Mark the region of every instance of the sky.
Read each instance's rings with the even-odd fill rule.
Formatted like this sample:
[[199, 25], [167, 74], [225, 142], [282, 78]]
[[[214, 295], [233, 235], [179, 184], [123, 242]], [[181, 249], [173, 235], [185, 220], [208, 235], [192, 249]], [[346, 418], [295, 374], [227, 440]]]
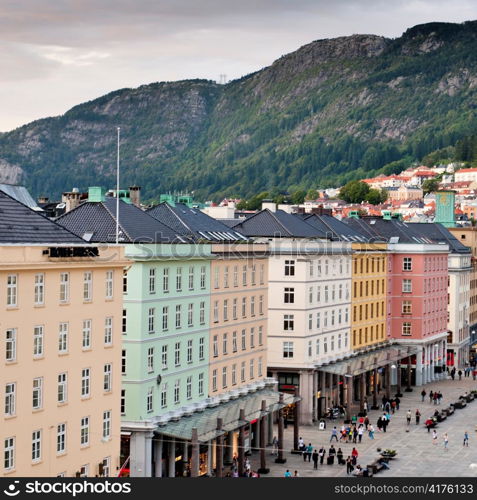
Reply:
[[134, 87], [154, 82], [198, 78], [220, 80], [220, 75], [226, 75], [227, 82], [269, 65], [277, 58], [315, 40], [362, 33], [396, 37], [414, 25], [433, 21], [460, 22], [477, 18], [477, 0], [0, 0], [0, 132], [8, 131], [39, 118], [60, 115], [75, 105], [124, 87]]

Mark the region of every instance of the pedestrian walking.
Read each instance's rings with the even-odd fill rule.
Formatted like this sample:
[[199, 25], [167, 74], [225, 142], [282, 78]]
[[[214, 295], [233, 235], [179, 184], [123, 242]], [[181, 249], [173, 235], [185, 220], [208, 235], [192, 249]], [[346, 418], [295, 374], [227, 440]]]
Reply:
[[284, 475], [285, 478], [289, 478], [293, 476], [292, 475], [291, 472], [287, 469]]
[[429, 393], [429, 402], [432, 403], [433, 401], [433, 396], [434, 394], [432, 390]]
[[368, 411], [368, 405], [367, 401], [364, 401], [363, 408], [363, 410], [365, 414], [366, 415]]
[[315, 449], [312, 455], [313, 465], [314, 463], [314, 469], [316, 470], [318, 467], [318, 460], [319, 456], [317, 450]]
[[446, 432], [443, 437], [444, 449], [446, 451], [448, 451], [448, 444], [449, 438], [448, 440], [448, 435]]
[[304, 441], [302, 437], [299, 437], [298, 445], [298, 449], [303, 452], [305, 447], [305, 445]]
[[310, 442], [309, 444], [306, 448], [306, 455], [307, 453], [308, 462], [312, 461], [311, 460], [311, 459], [313, 448]]
[[459, 379], [459, 381], [461, 381], [462, 375], [462, 370], [459, 369], [458, 373]]
[[425, 390], [423, 389], [421, 393], [422, 402], [424, 402], [426, 394], [427, 394]]
[[412, 416], [411, 411], [410, 409], [409, 409], [406, 414], [407, 427], [408, 425], [409, 427], [411, 420]]
[[356, 428], [356, 426], [354, 426], [353, 433], [353, 443], [355, 444], [357, 443], [358, 431]]
[[438, 393], [436, 392], [438, 391], [434, 392], [433, 397], [434, 405], [437, 405], [438, 397]]
[[374, 428], [372, 424], [369, 424], [368, 429], [368, 434], [370, 439], [374, 440]]
[[351, 453], [352, 460], [352, 464], [355, 465], [357, 464], [357, 459], [359, 454], [357, 449], [354, 446]]
[[430, 433], [430, 429], [431, 429], [434, 423], [432, 419], [431, 420], [430, 418], [425, 421], [426, 428], [427, 426], [428, 433]]
[[360, 443], [362, 442], [362, 438], [364, 433], [364, 426], [362, 425], [360, 425], [358, 431], [358, 442]]
[[336, 425], [332, 430], [330, 439], [330, 443], [332, 442], [333, 438], [338, 442], [337, 432]]
[[320, 465], [323, 465], [325, 454], [326, 456], [326, 451], [324, 447], [324, 445], [322, 445], [318, 453], [320, 460]]
[[332, 444], [328, 452], [327, 464], [329, 465], [333, 465], [334, 463], [334, 459], [336, 454], [336, 450]]
[[450, 373], [452, 380], [455, 380], [455, 375], [456, 371], [455, 367], [453, 367]]
[[343, 459], [343, 452], [340, 447], [339, 449], [338, 447], [337, 455], [336, 453], [338, 465], [341, 465], [345, 463], [345, 461]]
[[398, 396], [396, 396], [395, 400], [396, 406], [396, 410], [398, 410], [399, 412], [400, 406], [400, 400]]
[[419, 425], [420, 421], [421, 414], [419, 410], [420, 409], [416, 409], [415, 416], [416, 425]]
[[468, 447], [469, 445], [469, 435], [467, 431], [465, 431], [464, 434], [463, 446], [464, 446]]
[[276, 436], [274, 436], [273, 439], [272, 443], [273, 449], [272, 454], [278, 456], [278, 451], [279, 445], [278, 440]]
[[396, 401], [394, 400], [392, 400], [391, 405], [391, 410], [393, 414], [395, 413], [396, 405]]
[[352, 464], [352, 460], [350, 456], [348, 456], [346, 460], [347, 471], [347, 475], [351, 474], [352, 473], [354, 468]]
[[434, 445], [438, 444], [437, 443], [437, 431], [434, 429], [432, 433], [433, 446]]

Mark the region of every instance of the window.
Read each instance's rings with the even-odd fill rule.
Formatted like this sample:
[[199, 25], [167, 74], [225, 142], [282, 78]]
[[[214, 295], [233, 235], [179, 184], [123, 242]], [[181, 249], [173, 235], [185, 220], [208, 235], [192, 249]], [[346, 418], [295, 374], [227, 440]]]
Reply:
[[245, 361], [242, 361], [241, 364], [241, 381], [242, 383], [245, 382], [246, 379], [245, 374]]
[[155, 331], [155, 308], [149, 308], [148, 311], [148, 332], [149, 334], [153, 334]]
[[42, 357], [44, 354], [44, 327], [42, 326], [35, 326], [34, 329], [33, 356], [36, 357]]
[[219, 336], [215, 335], [213, 337], [213, 356], [216, 357], [218, 356], [218, 337]]
[[193, 326], [193, 303], [189, 303], [191, 304], [188, 304], [188, 326], [191, 327]]
[[180, 381], [179, 379], [175, 381], [174, 390], [174, 404], [179, 404], [180, 400]]
[[44, 304], [44, 273], [40, 273], [35, 275], [34, 296], [34, 304], [36, 305], [40, 305]]
[[194, 290], [194, 268], [193, 266], [189, 266], [188, 285], [189, 290]]
[[313, 302], [313, 287], [309, 287], [309, 298], [308, 300], [310, 304]]
[[229, 286], [229, 268], [230, 267], [226, 266], [224, 268], [224, 288], [228, 288]]
[[254, 317], [255, 315], [255, 296], [252, 296], [251, 299], [250, 308], [251, 312], [251, 316]]
[[412, 258], [410, 257], [404, 257], [403, 260], [403, 271], [412, 271]]
[[85, 446], [89, 445], [89, 417], [83, 417], [82, 419], [81, 417], [80, 430], [80, 442], [81, 446]]
[[85, 464], [87, 465], [82, 465], [80, 468], [80, 477], [88, 477], [89, 473], [89, 464]]
[[125, 309], [123, 309], [122, 314], [122, 335], [128, 334], [127, 333], [127, 310]]
[[15, 437], [9, 437], [4, 440], [4, 469], [7, 470], [14, 469], [15, 465]]
[[237, 298], [235, 298], [233, 299], [232, 310], [232, 316], [233, 320], [236, 320], [237, 318], [237, 302], [238, 302]]
[[193, 340], [191, 339], [187, 341], [187, 363], [192, 363], [193, 359]]
[[293, 342], [283, 342], [283, 358], [293, 358], [293, 354], [294, 346]]
[[264, 264], [260, 264], [259, 277], [260, 286], [264, 284]]
[[86, 301], [91, 301], [92, 299], [92, 272], [84, 272], [83, 277], [83, 300]]
[[308, 341], [308, 357], [311, 357], [312, 355], [312, 341]]
[[284, 303], [294, 303], [294, 288], [285, 287], [284, 292]]
[[8, 383], [5, 387], [5, 416], [11, 416], [15, 415], [16, 407], [16, 383]]
[[175, 348], [174, 355], [175, 367], [180, 366], [180, 342], [176, 342], [175, 344]]
[[81, 397], [86, 398], [84, 397], [89, 397], [90, 393], [90, 370], [91, 369], [87, 368], [82, 370], [81, 383]]
[[326, 286], [324, 288], [324, 299], [326, 303], [328, 302], [329, 298], [329, 288], [330, 287]]
[[203, 396], [204, 394], [204, 373], [199, 373], [198, 380], [198, 388], [199, 396]]
[[36, 410], [37, 409], [41, 409], [42, 407], [42, 396], [43, 382], [43, 378], [39, 377], [41, 378], [37, 378], [33, 379], [32, 402], [32, 408]]
[[409, 322], [404, 322], [402, 325], [402, 335], [404, 336], [408, 336], [412, 335], [411, 328], [411, 323]]
[[58, 347], [59, 353], [67, 353], [68, 351], [68, 323], [60, 323], [59, 326]]
[[175, 325], [177, 329], [181, 328], [181, 305], [176, 305], [175, 321]]
[[233, 286], [236, 287], [238, 286], [238, 267], [239, 266], [235, 265], [233, 271]]
[[410, 300], [406, 300], [402, 302], [402, 314], [410, 314], [412, 313], [412, 309], [411, 302]]
[[263, 345], [263, 328], [264, 327], [260, 326], [258, 328], [258, 342], [260, 346]]
[[242, 317], [245, 318], [246, 316], [246, 305], [247, 299], [246, 297], [242, 297]]
[[168, 293], [169, 291], [169, 268], [164, 268], [163, 271], [163, 293]]
[[242, 285], [245, 286], [247, 285], [247, 267], [245, 264], [242, 269]]
[[201, 301], [200, 303], [199, 310], [199, 321], [201, 325], [204, 325], [205, 323], [205, 301]]
[[320, 353], [320, 341], [318, 338], [315, 343], [315, 350], [317, 357]]
[[236, 364], [234, 364], [232, 365], [231, 376], [231, 381], [232, 385], [236, 385], [237, 381], [236, 380]]
[[256, 265], [254, 264], [252, 265], [251, 274], [251, 284], [254, 285], [256, 284]]
[[310, 277], [313, 277], [314, 271], [314, 265], [313, 261], [310, 261], [309, 264], [309, 273]]
[[112, 365], [108, 363], [104, 365], [104, 371], [103, 369], [104, 374], [103, 381], [103, 388], [104, 392], [111, 392], [112, 388]]
[[156, 290], [156, 270], [155, 268], [151, 268], [150, 270], [149, 268], [149, 293], [151, 294], [155, 294]]
[[111, 271], [106, 271], [105, 288], [105, 295], [106, 299], [112, 299], [113, 297], [113, 292], [114, 288], [113, 283], [113, 271], [109, 270]]
[[168, 356], [167, 345], [163, 345], [162, 348], [161, 355], [161, 359], [162, 369], [167, 369], [168, 367]]
[[295, 261], [293, 260], [285, 260], [285, 276], [294, 276], [295, 274]]
[[153, 411], [153, 389], [151, 388], [149, 388], [146, 397], [146, 410], [149, 414], [150, 413]]
[[228, 321], [228, 301], [226, 298], [223, 303], [223, 321]]
[[126, 402], [126, 390], [122, 388], [121, 392], [120, 407], [120, 411], [121, 415], [125, 415], [126, 411], [125, 412]]
[[283, 328], [285, 331], [293, 331], [294, 329], [294, 315], [289, 314], [285, 314], [283, 318], [284, 318], [283, 325], [284, 325]]
[[258, 377], [262, 377], [263, 368], [262, 365], [262, 357], [259, 357], [258, 362]]
[[17, 333], [16, 329], [10, 329], [6, 330], [6, 350], [5, 352], [6, 356], [6, 360], [7, 362], [11, 362], [16, 360], [16, 337]]
[[102, 434], [103, 440], [109, 440], [111, 437], [111, 412], [112, 411], [108, 410], [103, 412], [103, 424], [102, 429], [103, 427], [103, 432]]
[[316, 315], [316, 328], [321, 328], [321, 316], [320, 312], [317, 312]]
[[254, 359], [250, 359], [250, 363], [249, 368], [250, 372], [250, 379], [253, 379], [254, 377]]
[[215, 267], [214, 272], [214, 288], [219, 288], [220, 270], [218, 267]]
[[91, 341], [92, 321], [89, 319], [85, 320], [83, 320], [82, 331], [82, 350], [86, 350], [91, 348]]
[[214, 323], [218, 322], [219, 320], [218, 305], [218, 301], [214, 301], [213, 312]]
[[259, 298], [259, 314], [262, 315], [264, 314], [263, 305], [263, 295], [260, 295]]
[[227, 386], [227, 368], [225, 365], [222, 369], [222, 388], [226, 388]]
[[178, 292], [182, 291], [182, 268], [180, 267], [179, 266], [176, 270], [176, 291]]
[[199, 360], [202, 361], [204, 360], [204, 337], [200, 337], [202, 338], [199, 338]]
[[235, 330], [232, 334], [232, 351], [233, 353], [237, 352], [237, 333]]
[[58, 376], [57, 397], [57, 402], [60, 403], [66, 403], [67, 401], [67, 374], [65, 371], [64, 373], [60, 373]]
[[188, 376], [186, 382], [186, 397], [188, 400], [192, 399], [192, 376]]
[[242, 350], [246, 350], [246, 331], [244, 328], [241, 333], [241, 348]]
[[402, 292], [405, 293], [412, 293], [412, 281], [409, 279], [403, 279], [402, 284]]
[[67, 424], [64, 423], [57, 425], [57, 443], [56, 450], [58, 454], [65, 453], [66, 449], [66, 425]]
[[17, 285], [18, 279], [17, 275], [8, 275], [7, 278], [7, 306], [13, 307], [17, 306]]
[[32, 461], [39, 461], [41, 458], [41, 435], [42, 431], [41, 430], [37, 430], [32, 433]]
[[127, 276], [127, 272], [125, 269], [123, 272], [123, 293], [126, 294], [127, 294], [128, 285]]
[[167, 387], [168, 389], [167, 383], [164, 383], [161, 389], [161, 397], [160, 395], [161, 401], [161, 408], [166, 408], [167, 406]]
[[162, 328], [164, 331], [168, 330], [168, 306], [164, 306], [162, 309]]
[[214, 369], [212, 373], [212, 389], [214, 392], [217, 391], [217, 369]]
[[226, 355], [227, 355], [228, 340], [228, 336], [227, 333], [224, 333], [223, 336], [223, 354]]
[[127, 352], [124, 348], [122, 351], [121, 362], [121, 374], [124, 375], [126, 374], [127, 360]]
[[106, 317], [105, 320], [104, 340], [104, 344], [107, 345], [112, 345], [113, 329], [113, 318], [111, 317]]
[[200, 279], [200, 285], [201, 289], [205, 289], [206, 287], [206, 266], [201, 266]]

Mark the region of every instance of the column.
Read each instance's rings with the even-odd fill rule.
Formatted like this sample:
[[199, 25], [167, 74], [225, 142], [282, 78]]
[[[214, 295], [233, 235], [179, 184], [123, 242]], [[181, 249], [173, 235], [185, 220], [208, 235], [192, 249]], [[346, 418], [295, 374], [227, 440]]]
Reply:
[[286, 461], [283, 454], [284, 453], [283, 448], [284, 442], [283, 437], [284, 439], [284, 421], [282, 405], [284, 404], [284, 398], [283, 394], [279, 394], [279, 402], [280, 408], [278, 411], [278, 456], [275, 461], [277, 463], [285, 463]]
[[[294, 412], [294, 423], [293, 446], [293, 450], [298, 450], [299, 434], [299, 428], [300, 406], [300, 402], [298, 399], [295, 403]], [[299, 390], [297, 386], [295, 389], [295, 397], [299, 399]]]
[[327, 405], [328, 407], [332, 407], [333, 399], [332, 401], [333, 396], [332, 392], [332, 375], [331, 373], [327, 373], [327, 379], [328, 383], [327, 392]]
[[245, 445], [244, 441], [245, 427], [244, 423], [245, 419], [245, 413], [244, 409], [240, 409], [239, 416], [240, 424], [238, 442], [238, 472], [240, 478], [244, 475], [245, 451], [244, 446]]
[[153, 433], [150, 431], [135, 431], [131, 433], [130, 442], [130, 463], [131, 477], [152, 477], [152, 441]]
[[[192, 428], [191, 449], [191, 477], [193, 478], [199, 476], [199, 446], [197, 428]], [[186, 445], [187, 447], [187, 442]]]
[[360, 412], [362, 412], [364, 408], [365, 388], [365, 373], [361, 373], [360, 378]]
[[267, 409], [267, 405], [266, 400], [262, 400], [261, 405], [261, 415], [259, 423], [260, 427], [260, 468], [258, 471], [259, 474], [266, 474], [270, 471], [266, 466], [266, 436], [267, 434], [266, 429], [267, 417], [266, 413]]
[[154, 444], [155, 467], [155, 477], [162, 477], [162, 463], [163, 443], [163, 439], [162, 435], [160, 435], [155, 439]]
[[223, 440], [224, 438], [222, 432], [223, 421], [222, 418], [217, 418], [217, 430], [221, 433], [216, 439], [216, 477], [223, 478]]
[[208, 443], [207, 463], [207, 473], [210, 478], [212, 476], [213, 468], [213, 451], [212, 440], [209, 440]]
[[183, 445], [183, 452], [182, 456], [183, 468], [183, 472], [186, 472], [187, 468], [187, 464], [189, 460], [189, 452], [188, 448], [189, 444], [188, 441], [184, 440]]
[[226, 443], [224, 453], [225, 457], [224, 458], [224, 464], [227, 465], [232, 465], [233, 461], [233, 432], [228, 432], [226, 436]]
[[272, 444], [273, 440], [273, 415], [271, 411], [268, 415], [267, 419], [268, 419], [267, 425], [268, 435], [268, 440], [267, 444], [270, 445]]
[[391, 392], [391, 388], [390, 384], [391, 380], [391, 365], [387, 364], [385, 368], [385, 390], [386, 398], [390, 399]]
[[[377, 384], [378, 372], [377, 368], [374, 368], [373, 375], [373, 404], [372, 408], [375, 409], [379, 408], [378, 407], [377, 396]], [[375, 365], [377, 365], [377, 356], [375, 359]]]
[[313, 371], [311, 375], [312, 381], [312, 421], [314, 422], [318, 420], [317, 409], [317, 397], [316, 397], [318, 389], [318, 385], [317, 380], [316, 371]]
[[420, 386], [424, 384], [426, 384], [425, 383], [423, 379], [422, 352], [422, 348], [423, 347], [419, 346], [416, 355], [416, 386]]
[[175, 445], [175, 439], [173, 438], [169, 438], [168, 449], [168, 458], [169, 472], [168, 476], [171, 478], [175, 477], [175, 457], [176, 459], [175, 450], [176, 446]]
[[447, 367], [446, 343], [446, 342], [445, 338], [440, 342], [441, 346], [441, 362], [442, 370], [441, 379], [445, 380], [447, 377], [446, 367]]
[[312, 409], [313, 403], [313, 396], [312, 373], [305, 371], [300, 371], [300, 393], [302, 400], [300, 406], [300, 421], [305, 425], [311, 425], [313, 420], [313, 413]]
[[347, 369], [346, 382], [347, 380], [346, 389], [346, 394], [347, 399], [346, 408], [346, 416], [348, 420], [351, 420], [352, 412], [353, 390], [353, 377], [351, 374], [351, 367], [352, 366], [348, 365]]

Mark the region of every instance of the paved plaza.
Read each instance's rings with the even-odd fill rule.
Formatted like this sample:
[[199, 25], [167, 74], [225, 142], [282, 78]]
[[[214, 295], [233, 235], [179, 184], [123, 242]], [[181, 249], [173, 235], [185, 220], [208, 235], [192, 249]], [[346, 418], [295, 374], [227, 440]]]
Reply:
[[[423, 386], [427, 393], [437, 390], [442, 392], [443, 398], [441, 405], [430, 404], [427, 395], [425, 401], [421, 402], [421, 392], [423, 387], [414, 387], [411, 393], [403, 392], [400, 408], [392, 417], [386, 433], [378, 431], [376, 421], [382, 411], [373, 410], [368, 413], [371, 422], [375, 428], [375, 439], [371, 440], [366, 432], [361, 444], [333, 443], [337, 450], [340, 446], [346, 459], [354, 446], [358, 449], [359, 455], [357, 463], [364, 467], [380, 456], [376, 448], [397, 450], [397, 458], [390, 462], [391, 469], [381, 471], [377, 477], [403, 477], [407, 476], [440, 477], [454, 477], [477, 476], [477, 399], [467, 404], [465, 408], [457, 410], [444, 421], [437, 425], [438, 440], [436, 445], [432, 443], [432, 430], [429, 434], [423, 422], [433, 414], [436, 408], [440, 409], [454, 402], [466, 391], [477, 390], [477, 381], [462, 377], [462, 381], [447, 379]], [[318, 466], [318, 470], [313, 470], [313, 462], [304, 462], [302, 456], [290, 453], [293, 442], [293, 425], [289, 425], [285, 432], [284, 443], [286, 464], [276, 464], [270, 450], [267, 450], [267, 465], [270, 469], [269, 477], [282, 477], [287, 469], [293, 473], [296, 469], [301, 477], [346, 477], [346, 466], [338, 465], [336, 459], [334, 465], [326, 465]], [[326, 430], [322, 431], [316, 426], [300, 426], [300, 434], [307, 446], [310, 442], [317, 450], [323, 445], [329, 453], [331, 430], [335, 424], [339, 431], [344, 420], [327, 421]], [[251, 459], [253, 470], [259, 469], [259, 452], [254, 452]], [[415, 424], [414, 413], [418, 407], [422, 415], [420, 425]], [[407, 433], [406, 413], [409, 408], [412, 413], [412, 420]], [[469, 434], [469, 447], [463, 447], [463, 437], [466, 430]], [[444, 449], [443, 436], [447, 431], [449, 439], [448, 450]], [[468, 467], [475, 462], [476, 468]], [[275, 427], [273, 435], [278, 435]]]

